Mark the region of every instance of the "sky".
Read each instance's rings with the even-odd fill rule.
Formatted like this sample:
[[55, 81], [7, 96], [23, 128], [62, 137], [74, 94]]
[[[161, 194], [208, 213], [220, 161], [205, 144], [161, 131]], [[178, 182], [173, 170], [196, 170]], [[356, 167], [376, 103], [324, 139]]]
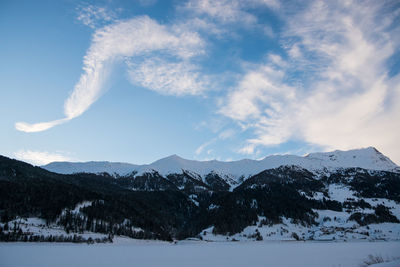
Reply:
[[0, 0], [0, 154], [39, 165], [55, 161], [116, 161], [143, 164], [174, 154], [189, 159], [230, 161], [244, 158], [259, 159], [271, 154], [289, 154], [302, 155], [317, 151], [345, 150], [373, 146], [400, 165], [400, 3], [396, 1], [349, 1], [212, 0], [166, 0], [34, 1]]

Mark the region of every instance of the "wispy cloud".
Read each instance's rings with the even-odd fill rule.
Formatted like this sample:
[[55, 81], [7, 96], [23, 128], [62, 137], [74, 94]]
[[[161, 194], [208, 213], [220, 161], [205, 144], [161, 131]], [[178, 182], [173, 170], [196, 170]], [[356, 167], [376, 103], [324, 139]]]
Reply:
[[131, 82], [162, 94], [181, 96], [184, 95], [198, 95], [202, 93], [206, 90], [206, 78], [197, 71], [197, 67], [189, 62], [185, 61], [173, 62], [160, 59], [149, 59], [138, 64], [130, 63], [128, 72]]
[[224, 140], [228, 139], [234, 136], [235, 135], [235, 131], [232, 129], [226, 129], [219, 133], [218, 137], [220, 138], [218, 139]]
[[197, 30], [205, 35], [212, 35], [221, 38], [227, 37], [232, 38], [240, 38], [240, 34], [236, 32], [241, 29], [258, 31], [260, 35], [264, 35], [273, 38], [275, 35], [274, 29], [270, 25], [263, 23], [259, 20], [258, 16], [254, 14], [253, 10], [264, 11], [267, 9], [274, 10], [280, 10], [280, 2], [277, 0], [190, 0], [178, 8], [186, 19], [180, 21], [181, 26], [195, 30]]
[[226, 129], [222, 131], [217, 135], [217, 136], [207, 141], [202, 144], [195, 150], [195, 154], [198, 155], [203, 154], [201, 153], [206, 152], [209, 156], [213, 151], [213, 149], [208, 149], [210, 150], [205, 151], [206, 148], [214, 144], [218, 141], [221, 140], [225, 140], [230, 138], [234, 136], [235, 135], [235, 131], [232, 129]]
[[94, 29], [105, 23], [108, 23], [115, 20], [117, 16], [115, 12], [104, 7], [87, 4], [88, 5], [82, 5], [77, 8], [77, 14], [78, 12], [77, 20], [81, 22], [85, 25], [93, 29]]
[[328, 149], [346, 149], [374, 145], [399, 162], [400, 152], [396, 149], [400, 126], [400, 96], [399, 75], [391, 78], [388, 73], [387, 61], [399, 47], [399, 40], [394, 37], [399, 27], [393, 24], [395, 18], [393, 10], [383, 2], [366, 1], [362, 3], [350, 1], [328, 2], [316, 1], [297, 11], [290, 10], [292, 16], [286, 16], [287, 27], [283, 42], [287, 55], [285, 60], [281, 59], [281, 65], [271, 57], [255, 68], [247, 70], [243, 77], [220, 108], [221, 113], [239, 122], [246, 127], [254, 130], [254, 136], [241, 151], [245, 153], [253, 153], [256, 146], [281, 144], [291, 139], [297, 139]]
[[[83, 67], [83, 73], [71, 94], [66, 100], [64, 106], [64, 113], [66, 117], [64, 119], [41, 123], [31, 124], [23, 122], [16, 123], [16, 129], [27, 132], [36, 132], [46, 130], [54, 126], [68, 121], [79, 116], [87, 110], [102, 94], [107, 89], [104, 85], [114, 64], [125, 59], [142, 56], [151, 57], [153, 52], [164, 52], [173, 57], [178, 61], [181, 60], [186, 62], [192, 57], [202, 53], [204, 43], [197, 33], [171, 27], [161, 25], [147, 16], [143, 16], [132, 19], [115, 23], [97, 30], [94, 34], [91, 45], [84, 58]], [[182, 94], [188, 93], [193, 95], [194, 91], [189, 90], [188, 84], [183, 84], [183, 81], [175, 79], [174, 83], [181, 86], [176, 91], [172, 90], [170, 86], [163, 87], [162, 81], [159, 83], [152, 83], [150, 86], [160, 92]], [[179, 64], [175, 66], [175, 71], [183, 71]], [[154, 69], [158, 69], [162, 75], [163, 69], [154, 65]], [[184, 74], [188, 77], [191, 75], [187, 70]], [[193, 80], [188, 82], [195, 83], [195, 79], [193, 75]], [[201, 90], [198, 85], [196, 91]]]
[[221, 23], [243, 23], [246, 25], [253, 25], [258, 22], [257, 16], [248, 11], [255, 8], [266, 7], [275, 9], [280, 7], [279, 1], [275, 0], [190, 0], [185, 4], [185, 9], [189, 10], [199, 16], [204, 15], [216, 20]]
[[[185, 15], [165, 26], [146, 16], [120, 21], [105, 9], [88, 5], [78, 20], [91, 27], [96, 28], [91, 45], [83, 59], [83, 73], [64, 105], [65, 119], [33, 124], [19, 122], [15, 125], [18, 130], [28, 132], [43, 131], [81, 115], [107, 90], [105, 84], [114, 64], [118, 62], [126, 62], [130, 81], [135, 84], [163, 94], [179, 96], [186, 95], [202, 95], [207, 93], [212, 84], [219, 84], [211, 79], [224, 79], [223, 74], [216, 78], [204, 74], [193, 58], [206, 54], [208, 35], [236, 34], [234, 30], [253, 27], [269, 36], [279, 38], [282, 50], [269, 53], [259, 63], [243, 64], [243, 72], [237, 75], [232, 83], [219, 90], [217, 111], [224, 121], [228, 117], [249, 133], [253, 133], [238, 152], [248, 154], [258, 153], [258, 147], [277, 145], [293, 140], [300, 140], [311, 145], [329, 149], [345, 149], [374, 145], [400, 163], [400, 150], [396, 149], [400, 126], [400, 75], [389, 75], [388, 61], [400, 50], [400, 27], [394, 23], [400, 11], [391, 1], [316, 1], [281, 3], [276, 0], [215, 0], [189, 0], [177, 12], [184, 11]], [[263, 8], [276, 13], [283, 24], [279, 37], [269, 25], [264, 25], [255, 11]], [[205, 152], [206, 148], [215, 142], [229, 137], [231, 133], [219, 133], [226, 126], [218, 126], [214, 131], [216, 137], [203, 144], [196, 150], [196, 155]], [[110, 25], [99, 28], [104, 22]], [[208, 128], [212, 122], [207, 121]]]
[[215, 138], [210, 139], [212, 140], [207, 141], [202, 144], [196, 149], [195, 154], [198, 155], [202, 153], [205, 149], [206, 148], [217, 141], [217, 140], [216, 136]]
[[18, 122], [15, 124], [15, 128], [20, 131], [27, 132], [38, 132], [47, 130], [55, 126], [63, 123], [69, 120], [68, 118], [63, 118], [65, 119], [53, 120], [55, 121], [46, 122], [31, 124], [23, 122]]
[[187, 9], [191, 10], [198, 15], [206, 15], [219, 21], [223, 23], [233, 23], [242, 22], [248, 24], [256, 23], [257, 19], [253, 14], [247, 12], [242, 9], [240, 1], [216, 0], [218, 1], [206, 0], [192, 0], [187, 3], [186, 6]]
[[[279, 144], [284, 142], [291, 136], [292, 126], [286, 123], [286, 111], [297, 101], [295, 88], [289, 85], [285, 84], [284, 79], [285, 72], [280, 65], [282, 60], [277, 55], [273, 55], [268, 58], [272, 63], [267, 63], [249, 71], [245, 74], [235, 89], [229, 93], [219, 112], [224, 115], [235, 120], [239, 121], [244, 128], [253, 128], [258, 137], [247, 141], [252, 144], [247, 146], [239, 152], [249, 154], [253, 153], [256, 144], [271, 145]], [[279, 64], [273, 63], [278, 61]]]
[[17, 159], [31, 163], [39, 166], [47, 164], [51, 162], [60, 161], [71, 161], [72, 159], [59, 153], [52, 153], [45, 151], [20, 150], [16, 152], [15, 151], [14, 155]]
[[[119, 21], [114, 13], [103, 7], [91, 5], [80, 6], [78, 20], [89, 26], [96, 29], [90, 46], [83, 60], [83, 73], [64, 105], [65, 118], [47, 122], [34, 123], [20, 122], [15, 123], [16, 130], [27, 132], [40, 132], [66, 122], [83, 114], [108, 88], [105, 86], [114, 64], [121, 61], [128, 62], [130, 81], [163, 94], [180, 95], [201, 95], [208, 86], [208, 77], [198, 72], [198, 67], [190, 62], [191, 57], [203, 54], [205, 43], [196, 30], [212, 25], [215, 32], [221, 33], [218, 27], [211, 20], [207, 20], [197, 17], [187, 19], [187, 24], [177, 20], [176, 24], [162, 25], [146, 16], [138, 17], [129, 20]], [[216, 17], [222, 23], [238, 23], [243, 20], [250, 24], [256, 21], [255, 17], [247, 11], [242, 11], [244, 4], [240, 1], [213, 1], [201, 0], [199, 1], [190, 1], [186, 4], [186, 8], [199, 15], [204, 14], [210, 18]], [[259, 5], [266, 6], [277, 6], [275, 1], [262, 1], [249, 1], [249, 6]], [[105, 23], [112, 23], [101, 28], [97, 28]]]

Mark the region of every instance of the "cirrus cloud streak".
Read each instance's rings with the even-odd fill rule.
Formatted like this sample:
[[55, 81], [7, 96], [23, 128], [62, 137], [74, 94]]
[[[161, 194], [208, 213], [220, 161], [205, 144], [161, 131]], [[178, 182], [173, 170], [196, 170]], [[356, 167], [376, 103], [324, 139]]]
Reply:
[[[166, 26], [160, 24], [146, 16], [143, 16], [128, 20], [117, 22], [99, 29], [94, 33], [91, 45], [84, 58], [83, 65], [83, 73], [71, 94], [66, 100], [64, 104], [64, 110], [65, 118], [52, 121], [31, 124], [24, 122], [17, 122], [15, 125], [16, 129], [25, 132], [37, 132], [47, 130], [55, 126], [66, 122], [83, 114], [102, 94], [107, 89], [104, 85], [108, 78], [113, 66], [116, 62], [120, 62], [127, 58], [131, 58], [143, 56], [152, 57], [154, 52], [165, 53], [179, 61], [187, 62], [190, 58], [199, 54], [203, 53], [203, 42], [197, 33]], [[180, 95], [197, 93], [191, 87], [187, 86], [181, 86], [179, 91], [173, 90], [169, 87], [157, 87], [158, 92], [165, 89], [165, 94], [176, 94]], [[152, 68], [160, 69], [159, 65]]]

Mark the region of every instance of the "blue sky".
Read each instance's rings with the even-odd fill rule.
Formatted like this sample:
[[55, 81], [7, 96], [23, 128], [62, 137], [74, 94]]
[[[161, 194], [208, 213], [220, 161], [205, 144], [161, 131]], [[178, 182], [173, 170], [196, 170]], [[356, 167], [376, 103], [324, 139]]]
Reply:
[[121, 161], [142, 164], [173, 154], [192, 159], [204, 160], [208, 159], [233, 160], [244, 158], [260, 159], [270, 154], [285, 153], [302, 155], [309, 152], [374, 146], [398, 164], [400, 160], [398, 140], [400, 135], [400, 40], [399, 23], [400, 5], [394, 1], [305, 1], [253, 0], [210, 1], [206, 0], [171, 1], [149, 0], [127, 1], [4, 1], [0, 2], [0, 30], [2, 37], [0, 44], [0, 122], [1, 154], [21, 159], [39, 165], [58, 160], [84, 161], [95, 160]]

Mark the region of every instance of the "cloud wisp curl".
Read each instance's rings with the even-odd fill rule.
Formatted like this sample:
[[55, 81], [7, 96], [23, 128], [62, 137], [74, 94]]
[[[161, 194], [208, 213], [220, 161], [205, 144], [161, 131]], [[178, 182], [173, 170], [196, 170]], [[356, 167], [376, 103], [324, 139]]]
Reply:
[[[65, 118], [47, 122], [36, 123], [32, 124], [24, 122], [17, 122], [15, 126], [17, 130], [27, 132], [38, 132], [50, 129], [55, 126], [66, 122], [83, 114], [102, 94], [107, 89], [104, 85], [108, 78], [114, 64], [125, 60], [131, 58], [143, 56], [152, 57], [155, 52], [162, 53], [166, 53], [182, 64], [186, 64], [193, 57], [199, 54], [203, 53], [203, 47], [204, 43], [197, 33], [171, 27], [161, 25], [147, 16], [143, 16], [124, 21], [120, 21], [97, 30], [94, 33], [91, 45], [86, 54], [83, 61], [83, 73], [70, 95], [66, 100], [64, 104], [64, 110]], [[169, 87], [166, 87], [165, 94], [176, 94], [180, 95], [189, 94], [193, 94], [198, 93], [188, 86], [181, 86], [179, 91], [171, 91]], [[157, 87], [157, 91], [162, 91], [165, 87]], [[160, 69], [160, 65], [152, 67]]]

